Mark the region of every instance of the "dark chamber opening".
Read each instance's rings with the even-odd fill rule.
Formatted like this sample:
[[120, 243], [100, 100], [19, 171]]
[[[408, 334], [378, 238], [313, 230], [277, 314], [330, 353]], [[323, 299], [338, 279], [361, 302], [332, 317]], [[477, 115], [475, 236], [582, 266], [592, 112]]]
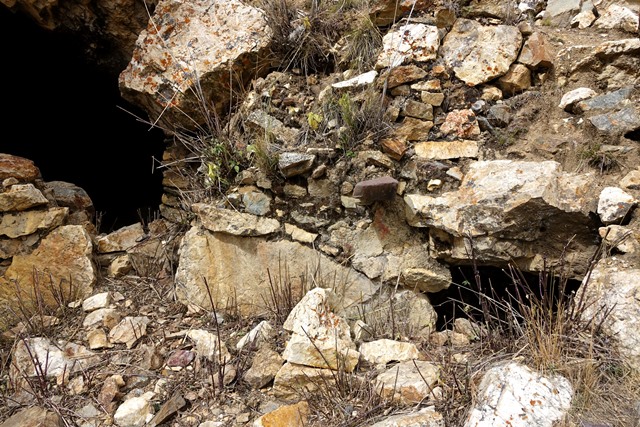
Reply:
[[485, 323], [486, 314], [495, 319], [506, 320], [508, 316], [504, 310], [508, 305], [521, 314], [521, 305], [531, 303], [534, 299], [539, 302], [548, 297], [554, 311], [558, 301], [568, 298], [577, 291], [581, 284], [579, 280], [564, 278], [553, 274], [552, 268], [540, 273], [531, 273], [523, 272], [514, 267], [514, 269], [485, 266], [478, 266], [476, 270], [471, 266], [451, 266], [452, 283], [448, 289], [435, 293], [430, 293], [429, 298], [438, 315], [437, 330], [451, 329], [454, 320], [459, 317], [466, 318], [476, 322]]
[[126, 225], [152, 218], [160, 203], [162, 192], [162, 173], [154, 167], [161, 158], [164, 146], [163, 132], [137, 120], [134, 116], [146, 118], [146, 115], [122, 99], [119, 92], [116, 72], [107, 71], [89, 63], [80, 40], [71, 36], [42, 29], [28, 18], [0, 6], [0, 37], [2, 60], [0, 79], [3, 83], [2, 100], [4, 105], [1, 122], [0, 152], [24, 157], [34, 161], [45, 181], [67, 181], [83, 188], [92, 199], [98, 216], [101, 232], [108, 232]]

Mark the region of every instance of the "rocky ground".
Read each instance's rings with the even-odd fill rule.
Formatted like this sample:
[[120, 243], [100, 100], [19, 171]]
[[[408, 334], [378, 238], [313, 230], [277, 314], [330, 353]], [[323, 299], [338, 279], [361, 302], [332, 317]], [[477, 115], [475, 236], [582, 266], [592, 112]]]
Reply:
[[[163, 159], [165, 193], [158, 218], [107, 233], [99, 229], [88, 194], [72, 184], [47, 181], [31, 161], [0, 153], [0, 273], [2, 311], [1, 427], [21, 425], [216, 426], [640, 426], [640, 309], [638, 303], [640, 238], [635, 207], [640, 196], [637, 143], [640, 139], [640, 46], [637, 2], [550, 1], [546, 2], [401, 2], [371, 2], [364, 21], [381, 32], [352, 51], [356, 22], [345, 2], [289, 15], [284, 2], [261, 2], [271, 34], [264, 30], [263, 16], [248, 5], [160, 2], [119, 81], [123, 96], [144, 108], [173, 141]], [[233, 56], [231, 71], [252, 80], [244, 89], [224, 87], [231, 73], [225, 62], [221, 74], [213, 58]], [[265, 51], [280, 58], [282, 66], [258, 70]]]

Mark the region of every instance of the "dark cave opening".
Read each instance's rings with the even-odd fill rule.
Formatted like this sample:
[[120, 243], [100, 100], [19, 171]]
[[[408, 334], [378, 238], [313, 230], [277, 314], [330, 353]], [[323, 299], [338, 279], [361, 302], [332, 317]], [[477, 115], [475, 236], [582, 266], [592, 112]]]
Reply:
[[35, 162], [45, 181], [67, 181], [83, 188], [93, 200], [101, 232], [109, 232], [123, 226], [154, 218], [160, 204], [162, 193], [162, 173], [156, 167], [164, 149], [164, 133], [135, 118], [147, 116], [120, 97], [116, 72], [106, 70], [90, 62], [81, 41], [77, 37], [42, 29], [27, 17], [13, 12], [2, 6], [0, 10], [0, 38], [2, 45], [3, 65], [0, 69], [0, 78], [3, 82], [3, 135], [0, 140], [0, 152], [25, 157]]
[[507, 304], [520, 314], [522, 304], [530, 304], [534, 299], [538, 302], [547, 301], [555, 308], [560, 300], [566, 302], [578, 289], [581, 284], [580, 280], [565, 278], [554, 274], [551, 269], [538, 273], [523, 272], [515, 268], [504, 268], [485, 266], [478, 266], [476, 270], [471, 266], [451, 266], [452, 283], [448, 289], [435, 293], [429, 294], [429, 298], [438, 315], [436, 330], [450, 329], [455, 318], [468, 318], [474, 322], [484, 323], [488, 316], [495, 320], [504, 321], [509, 317], [505, 310]]

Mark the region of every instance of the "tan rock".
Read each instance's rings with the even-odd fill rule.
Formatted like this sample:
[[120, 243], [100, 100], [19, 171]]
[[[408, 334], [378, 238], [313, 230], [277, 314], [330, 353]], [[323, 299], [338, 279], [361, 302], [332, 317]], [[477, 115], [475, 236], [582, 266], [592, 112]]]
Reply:
[[498, 79], [498, 83], [503, 93], [509, 96], [524, 92], [526, 90], [531, 86], [531, 72], [525, 65], [519, 64], [513, 64], [506, 74]]

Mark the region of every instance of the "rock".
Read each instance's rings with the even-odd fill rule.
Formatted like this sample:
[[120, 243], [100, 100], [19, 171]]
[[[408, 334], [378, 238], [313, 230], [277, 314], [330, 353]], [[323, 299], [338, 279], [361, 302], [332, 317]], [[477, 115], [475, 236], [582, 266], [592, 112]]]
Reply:
[[263, 216], [268, 214], [271, 210], [271, 198], [262, 192], [258, 191], [249, 191], [251, 192], [244, 193], [242, 197], [242, 201], [245, 206], [245, 211], [250, 214], [254, 215]]
[[581, 11], [581, 0], [548, 0], [545, 12], [544, 19], [555, 26], [564, 27], [568, 26], [574, 16]]
[[[572, 264], [576, 271], [586, 271], [588, 264], [588, 256], [576, 248], [592, 248], [595, 225], [588, 214], [596, 211], [596, 202], [593, 198], [596, 184], [589, 175], [563, 173], [558, 163], [550, 161], [540, 162], [524, 162], [504, 160], [475, 162], [471, 164], [457, 191], [435, 197], [412, 194], [405, 195], [407, 220], [411, 226], [430, 227], [431, 240], [442, 249], [437, 256], [443, 259], [466, 259], [471, 250], [471, 238], [476, 259], [513, 261], [519, 259], [523, 262], [534, 262], [537, 251], [543, 251], [549, 260], [563, 253], [567, 242], [572, 241], [577, 245], [574, 253], [564, 255], [575, 258]], [[522, 268], [539, 268], [529, 265]], [[574, 224], [568, 230], [566, 224]]]
[[441, 106], [443, 102], [445, 97], [443, 93], [434, 93], [425, 91], [421, 91], [420, 98], [423, 103], [425, 103], [429, 104], [433, 106]]
[[86, 211], [91, 216], [96, 212], [92, 201], [87, 192], [74, 184], [62, 181], [50, 181], [45, 183], [46, 191], [52, 193], [54, 200], [58, 206], [69, 208], [71, 212]]
[[315, 158], [315, 155], [310, 154], [292, 153], [283, 153], [279, 156], [278, 163], [279, 170], [287, 178], [305, 173], [312, 169]]
[[156, 393], [148, 392], [141, 396], [129, 398], [119, 406], [114, 415], [113, 420], [116, 425], [122, 427], [143, 427], [152, 417], [152, 407], [150, 401]]
[[423, 292], [429, 292], [434, 293], [448, 288], [451, 282], [450, 272], [446, 269], [442, 268], [435, 268], [408, 268], [403, 271], [403, 281], [406, 286], [411, 288], [418, 289]]
[[347, 80], [340, 82], [331, 84], [331, 87], [338, 89], [347, 88], [351, 88], [370, 85], [374, 82], [379, 72], [372, 70], [371, 71], [364, 73]]
[[125, 251], [133, 247], [145, 237], [145, 233], [141, 222], [123, 227], [109, 234], [97, 239], [97, 248], [100, 253], [108, 253], [112, 252]]
[[378, 26], [387, 26], [396, 22], [405, 16], [415, 11], [427, 10], [432, 7], [432, 3], [427, 0], [376, 0], [371, 4], [370, 9], [369, 16], [373, 23]]
[[402, 404], [410, 405], [419, 403], [427, 399], [431, 396], [436, 385], [440, 374], [440, 370], [436, 365], [429, 362], [416, 360], [412, 360], [399, 363], [380, 374], [376, 377], [375, 381], [377, 385], [376, 390], [382, 397], [391, 399]]
[[69, 375], [81, 371], [85, 371], [100, 362], [100, 356], [88, 350], [83, 346], [74, 343], [62, 341], [55, 343], [44, 337], [19, 339], [13, 348], [11, 358], [12, 362], [9, 372], [11, 379], [16, 382], [18, 388], [23, 384], [26, 377], [32, 378], [41, 375], [61, 379], [64, 375], [66, 380]]
[[594, 94], [578, 101], [575, 108], [578, 113], [593, 112], [597, 110], [603, 111], [614, 110], [618, 111], [624, 108], [628, 105], [634, 90], [632, 87], [627, 86], [617, 90], [598, 95]]
[[625, 175], [619, 183], [621, 187], [634, 190], [640, 189], [640, 168], [635, 170], [631, 171]]
[[313, 243], [319, 235], [316, 233], [311, 233], [304, 230], [291, 224], [285, 223], [285, 233], [291, 236], [292, 239], [303, 243]]
[[108, 348], [112, 348], [113, 346], [109, 341], [106, 334], [104, 330], [100, 329], [94, 329], [87, 332], [86, 338], [90, 349], [93, 350]]
[[597, 28], [606, 29], [620, 29], [632, 33], [638, 33], [639, 23], [639, 19], [638, 12], [617, 4], [610, 4], [595, 22], [594, 26]]
[[244, 122], [248, 128], [258, 132], [260, 134], [277, 142], [286, 146], [291, 146], [295, 144], [297, 140], [299, 132], [297, 129], [291, 128], [286, 126], [279, 120], [262, 110], [252, 110]]
[[404, 105], [401, 111], [403, 115], [420, 119], [425, 120], [433, 120], [433, 107], [431, 104], [419, 102], [414, 100], [408, 99]]
[[383, 38], [383, 50], [378, 57], [375, 65], [376, 71], [385, 68], [392, 68], [411, 61], [420, 62], [427, 62], [436, 58], [440, 42], [438, 28], [434, 26], [421, 24], [407, 24], [400, 27], [395, 31], [391, 31], [385, 34]]
[[308, 425], [309, 410], [309, 406], [306, 401], [302, 401], [295, 404], [282, 406], [279, 408], [260, 417], [253, 422], [253, 427], [303, 427]]
[[440, 160], [466, 158], [478, 158], [479, 148], [477, 141], [467, 140], [456, 140], [454, 141], [428, 141], [416, 143], [414, 147], [416, 156], [423, 159]]
[[[156, 6], [147, 28], [140, 33], [131, 60], [119, 77], [119, 85], [122, 96], [130, 102], [144, 108], [153, 122], [159, 121], [170, 129], [180, 126], [192, 130], [196, 124], [206, 124], [202, 112], [204, 99], [211, 103], [214, 112], [220, 116], [228, 108], [232, 91], [242, 86], [237, 80], [229, 87], [231, 70], [240, 69], [252, 75], [264, 73], [259, 65], [267, 50], [272, 30], [267, 26], [261, 10], [248, 6], [237, 0], [231, 0], [214, 4], [201, 0], [185, 3], [172, 0], [160, 0]], [[244, 81], [249, 81], [249, 76], [245, 76]]]
[[111, 292], [103, 292], [94, 295], [84, 300], [82, 304], [83, 311], [90, 312], [100, 308], [107, 308], [111, 302]]
[[[219, 233], [212, 233], [193, 227], [184, 235], [179, 252], [179, 265], [177, 269], [175, 281], [178, 301], [210, 308], [209, 296], [204, 279], [208, 285], [217, 308], [222, 309], [230, 309], [229, 302], [234, 301], [237, 309], [244, 315], [263, 315], [268, 312], [267, 304], [270, 300], [267, 283], [267, 274], [270, 270], [274, 280], [282, 279], [291, 283], [293, 295], [299, 296], [305, 279], [310, 271], [316, 271], [315, 279], [317, 283], [333, 284], [336, 277], [347, 292], [342, 296], [345, 307], [369, 298], [375, 293], [379, 286], [374, 284], [363, 275], [339, 264], [311, 248], [301, 244], [284, 240], [271, 242], [260, 238], [245, 238]], [[286, 266], [287, 278], [278, 266]]]
[[201, 329], [191, 329], [185, 334], [196, 343], [196, 351], [200, 357], [204, 357], [210, 361], [213, 361], [225, 363], [232, 358], [224, 342], [220, 342], [218, 335]]
[[389, 176], [385, 176], [378, 178], [358, 182], [354, 188], [353, 193], [353, 197], [358, 198], [361, 204], [367, 205], [377, 201], [393, 200], [395, 198], [398, 181]]
[[320, 385], [328, 387], [335, 386], [335, 372], [329, 369], [322, 369], [293, 364], [287, 362], [281, 368], [275, 376], [272, 390], [275, 397], [288, 401], [296, 401], [302, 399], [308, 393], [312, 393], [318, 389]]
[[476, 86], [489, 81], [506, 73], [517, 57], [522, 43], [522, 35], [516, 27], [503, 25], [493, 26], [484, 26], [475, 21], [460, 18], [456, 22], [449, 33], [444, 38], [440, 54], [447, 65], [454, 70], [455, 75], [470, 86]]
[[360, 345], [359, 349], [362, 360], [372, 365], [385, 365], [391, 362], [402, 362], [422, 358], [421, 354], [415, 344], [408, 342], [404, 342], [387, 339], [380, 339], [375, 341], [365, 342]]
[[0, 194], [0, 212], [20, 211], [43, 205], [48, 203], [48, 201], [40, 191], [31, 184], [17, 184], [12, 186]]
[[53, 229], [62, 225], [68, 215], [68, 208], [62, 208], [55, 207], [44, 210], [34, 210], [3, 214], [0, 220], [0, 236], [6, 236], [10, 238], [16, 238], [34, 233], [38, 231], [48, 231]]
[[83, 327], [87, 328], [101, 324], [100, 325], [104, 326], [110, 329], [117, 325], [121, 319], [121, 315], [117, 309], [109, 308], [101, 308], [91, 312], [85, 318], [83, 322]]
[[385, 87], [392, 89], [401, 85], [423, 79], [428, 74], [423, 69], [413, 64], [403, 65], [390, 68], [388, 71], [383, 72], [378, 80], [377, 86], [381, 89]]
[[601, 191], [598, 203], [597, 212], [602, 222], [607, 225], [622, 221], [635, 206], [637, 202], [635, 198], [618, 187], [606, 187]]
[[[4, 277], [0, 276], [0, 301], [7, 302], [18, 311], [15, 286], [10, 282], [19, 283], [23, 308], [31, 308], [36, 303], [34, 289], [39, 294], [38, 298], [43, 298], [37, 303], [43, 303], [50, 307], [57, 307], [61, 301], [54, 298], [51, 289], [59, 289], [62, 294], [57, 297], [65, 301], [69, 301], [90, 295], [97, 280], [96, 270], [93, 261], [93, 248], [91, 237], [83, 227], [78, 225], [69, 225], [59, 227], [43, 238], [40, 244], [31, 254], [14, 256], [11, 264], [5, 272]], [[4, 322], [0, 319], [0, 325]]]
[[465, 421], [464, 427], [491, 427], [510, 419], [510, 425], [522, 427], [529, 426], [551, 427], [555, 421], [562, 419], [569, 409], [574, 392], [569, 381], [563, 377], [557, 376], [548, 377], [537, 373], [525, 366], [514, 362], [510, 362], [495, 366], [485, 373], [480, 383], [476, 402]]
[[418, 412], [407, 414], [392, 415], [383, 420], [370, 425], [367, 427], [445, 427], [444, 417], [440, 413], [435, 411], [433, 407], [421, 408]]
[[475, 115], [472, 110], [468, 109], [463, 110], [453, 110], [448, 113], [443, 124], [439, 127], [441, 132], [446, 135], [452, 134], [460, 138], [467, 139], [477, 138], [480, 134], [478, 122]]
[[624, 359], [636, 372], [640, 372], [640, 320], [640, 302], [637, 296], [640, 291], [640, 270], [620, 260], [613, 258], [606, 258], [598, 262], [589, 276], [584, 279], [576, 297], [585, 302], [580, 318], [585, 321], [593, 321], [601, 324], [606, 335], [610, 336], [614, 344]]
[[218, 208], [214, 206], [202, 203], [197, 203], [192, 205], [192, 209], [202, 223], [204, 227], [211, 231], [226, 234], [240, 236], [257, 236], [271, 234], [280, 230], [280, 223], [274, 219], [256, 216], [248, 213], [243, 213], [228, 209]]
[[345, 319], [336, 314], [335, 309], [339, 310], [338, 296], [328, 289], [316, 288], [308, 292], [293, 309], [284, 323], [283, 328], [292, 332], [282, 356], [287, 362], [302, 365], [320, 368], [341, 369], [352, 372], [358, 362], [359, 355], [351, 338], [349, 326]]
[[13, 177], [19, 181], [17, 182], [32, 182], [41, 177], [40, 170], [35, 165], [33, 161], [22, 157], [16, 156], [10, 154], [0, 153], [0, 181], [4, 181], [5, 179]]
[[186, 405], [186, 401], [180, 393], [181, 392], [176, 392], [171, 396], [172, 397], [163, 404], [155, 415], [146, 425], [146, 427], [155, 427], [161, 424], [170, 417], [177, 412]]
[[240, 339], [236, 345], [237, 350], [241, 350], [246, 347], [253, 348], [260, 348], [264, 344], [268, 342], [276, 336], [276, 332], [268, 321], [264, 320], [257, 325], [247, 334]]
[[577, 28], [582, 29], [590, 27], [596, 19], [596, 17], [592, 10], [584, 10], [573, 17], [569, 25], [573, 28]]
[[548, 69], [552, 67], [555, 54], [551, 45], [547, 37], [543, 33], [537, 32], [533, 32], [528, 38], [523, 45], [520, 54], [518, 58], [518, 62], [527, 66], [533, 70]]
[[435, 124], [431, 121], [426, 121], [410, 117], [406, 117], [400, 124], [395, 126], [391, 131], [390, 137], [403, 140], [409, 141], [424, 140], [428, 139], [430, 131]]
[[531, 87], [531, 72], [525, 65], [519, 64], [513, 64], [505, 75], [498, 79], [498, 84], [503, 93], [508, 96], [512, 96], [523, 92]]
[[634, 232], [629, 228], [617, 225], [610, 225], [605, 227], [600, 227], [598, 231], [600, 236], [606, 244], [615, 248], [622, 253], [636, 253], [640, 247], [640, 243], [637, 238]]
[[575, 105], [582, 101], [592, 98], [597, 95], [597, 92], [589, 88], [581, 87], [570, 91], [564, 94], [558, 106], [566, 111], [571, 112], [573, 111]]
[[54, 412], [38, 406], [28, 407], [17, 412], [3, 422], [0, 427], [62, 427], [65, 425], [61, 417]]
[[380, 141], [383, 152], [393, 159], [397, 161], [401, 160], [408, 149], [406, 142], [402, 139], [396, 138], [386, 138]]
[[640, 114], [633, 106], [627, 106], [621, 110], [592, 116], [588, 118], [589, 121], [598, 131], [616, 136], [640, 128]]
[[147, 324], [151, 321], [147, 316], [127, 316], [120, 321], [109, 333], [109, 340], [113, 343], [122, 343], [126, 344], [127, 348], [131, 349], [140, 339], [146, 335]]
[[260, 389], [266, 386], [273, 380], [285, 361], [277, 352], [266, 346], [264, 346], [255, 353], [251, 366], [243, 375], [243, 380], [248, 384], [255, 389]]

